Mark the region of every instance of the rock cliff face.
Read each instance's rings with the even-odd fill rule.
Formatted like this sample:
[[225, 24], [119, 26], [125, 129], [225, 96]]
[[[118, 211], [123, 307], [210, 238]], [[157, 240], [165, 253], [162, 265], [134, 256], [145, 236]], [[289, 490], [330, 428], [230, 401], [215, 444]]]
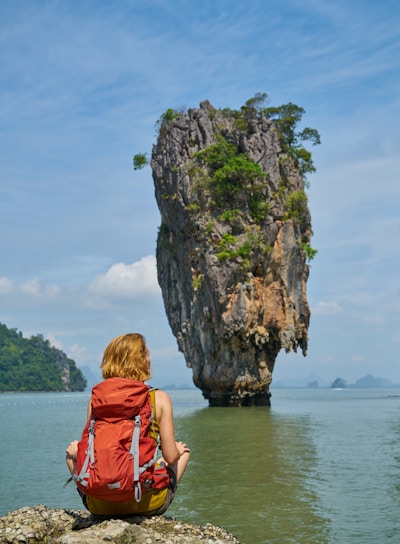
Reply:
[[193, 369], [193, 379], [211, 405], [269, 405], [269, 388], [277, 354], [281, 349], [297, 351], [299, 345], [305, 355], [310, 313], [306, 297], [306, 284], [309, 271], [306, 261], [306, 247], [310, 248], [311, 226], [303, 178], [298, 162], [284, 142], [275, 122], [255, 109], [217, 110], [206, 100], [197, 108], [175, 115], [161, 123], [159, 137], [153, 148], [151, 162], [157, 202], [161, 213], [161, 223], [157, 243], [158, 278], [169, 323], [188, 366]]

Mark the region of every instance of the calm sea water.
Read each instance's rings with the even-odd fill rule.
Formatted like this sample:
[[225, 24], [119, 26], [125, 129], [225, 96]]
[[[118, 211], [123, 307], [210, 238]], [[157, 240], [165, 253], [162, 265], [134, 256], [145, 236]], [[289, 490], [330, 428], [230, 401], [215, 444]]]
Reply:
[[[400, 542], [400, 389], [343, 390], [277, 389], [273, 391], [272, 408], [209, 408], [198, 390], [172, 391], [178, 439], [186, 441], [192, 449], [192, 459], [168, 514], [184, 521], [202, 524], [209, 522], [222, 526], [237, 536], [243, 544], [285, 543], [308, 544], [380, 544]], [[61, 508], [81, 508], [81, 503], [73, 485], [61, 488], [68, 474], [63, 462], [66, 444], [79, 435], [83, 426], [89, 394], [0, 394], [1, 459], [0, 466], [0, 516], [21, 506], [39, 504]]]

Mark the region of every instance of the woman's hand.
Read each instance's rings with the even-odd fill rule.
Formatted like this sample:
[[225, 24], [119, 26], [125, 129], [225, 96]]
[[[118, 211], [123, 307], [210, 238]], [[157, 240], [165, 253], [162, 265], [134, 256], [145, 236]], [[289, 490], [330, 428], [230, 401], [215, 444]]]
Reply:
[[185, 453], [190, 453], [190, 448], [184, 443], [180, 441], [178, 442], [176, 442], [176, 446], [179, 452], [180, 456], [181, 456]]
[[78, 441], [76, 440], [70, 443], [66, 450], [66, 458], [76, 460], [77, 456], [78, 448]]

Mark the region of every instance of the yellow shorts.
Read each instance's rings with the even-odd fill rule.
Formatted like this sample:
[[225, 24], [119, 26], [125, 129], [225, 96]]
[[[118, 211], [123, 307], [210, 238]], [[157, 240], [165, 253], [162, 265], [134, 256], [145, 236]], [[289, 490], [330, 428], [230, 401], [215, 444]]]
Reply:
[[106, 501], [84, 494], [78, 489], [84, 505], [93, 515], [105, 517], [122, 517], [133, 516], [137, 515], [150, 517], [163, 514], [168, 508], [172, 502], [174, 497], [177, 484], [175, 473], [167, 467], [170, 477], [170, 482], [169, 487], [159, 490], [154, 490], [143, 494], [140, 502], [132, 500], [117, 502]]

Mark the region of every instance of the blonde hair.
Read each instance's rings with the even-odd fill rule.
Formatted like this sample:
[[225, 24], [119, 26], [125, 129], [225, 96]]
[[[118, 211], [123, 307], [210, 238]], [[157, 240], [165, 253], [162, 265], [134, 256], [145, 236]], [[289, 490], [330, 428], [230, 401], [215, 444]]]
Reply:
[[150, 366], [150, 355], [144, 337], [137, 333], [131, 333], [115, 337], [105, 349], [101, 366], [103, 377], [105, 379], [113, 377], [121, 377], [143, 382], [149, 379], [151, 375]]

